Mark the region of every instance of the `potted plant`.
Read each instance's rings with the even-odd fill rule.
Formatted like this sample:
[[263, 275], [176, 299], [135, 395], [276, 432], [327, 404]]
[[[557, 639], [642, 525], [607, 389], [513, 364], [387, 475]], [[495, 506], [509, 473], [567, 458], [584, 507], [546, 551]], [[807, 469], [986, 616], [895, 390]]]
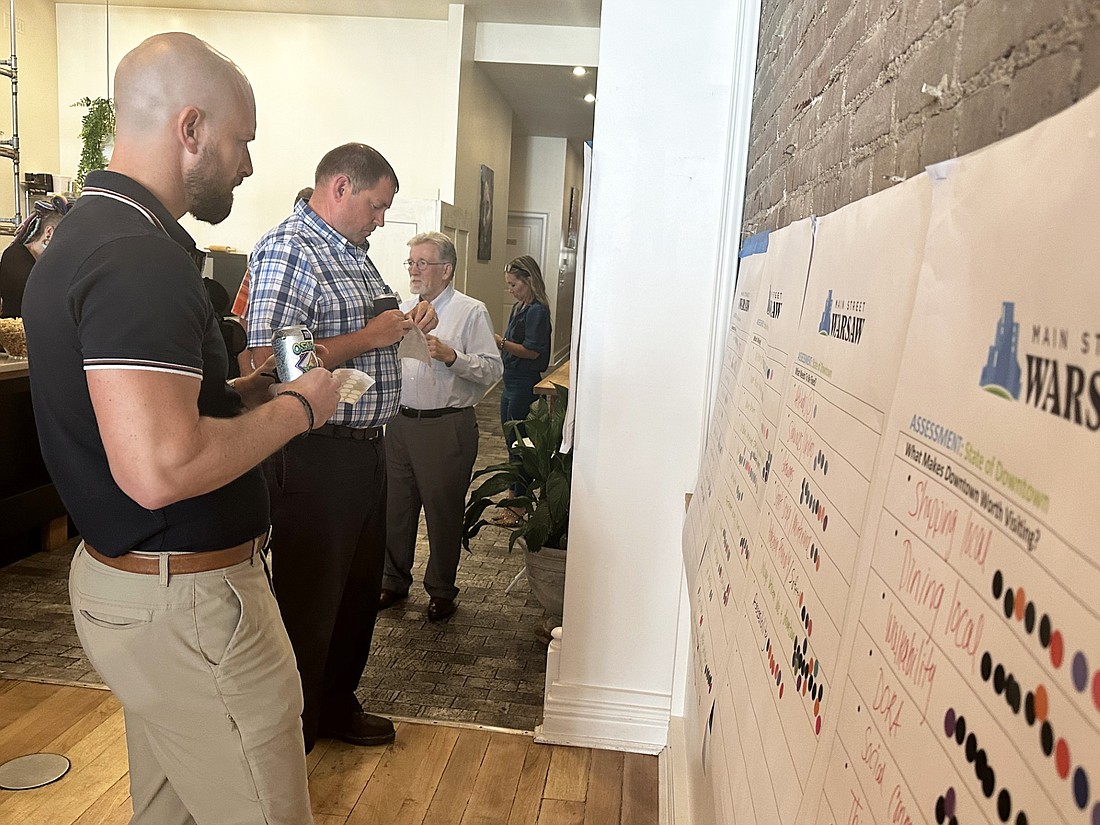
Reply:
[[524, 547], [527, 575], [532, 591], [548, 613], [559, 618], [562, 614], [567, 537], [569, 517], [572, 453], [561, 453], [562, 435], [568, 396], [568, 389], [556, 385], [556, 397], [553, 404], [545, 397], [538, 398], [525, 421], [509, 421], [506, 426], [518, 435], [521, 424], [526, 433], [517, 439], [508, 462], [486, 467], [474, 474], [473, 479], [485, 478], [470, 494], [465, 511], [463, 527], [463, 545], [468, 551], [470, 542], [488, 522], [484, 517], [485, 510], [498, 504], [494, 497], [504, 493], [516, 484], [522, 485], [527, 492], [506, 501], [509, 507], [524, 510], [525, 516], [519, 525], [511, 528], [508, 545], [510, 552], [518, 542]]
[[113, 103], [110, 99], [99, 97], [93, 99], [86, 96], [72, 105], [88, 109], [81, 121], [82, 149], [77, 172], [72, 185], [74, 193], [79, 194], [88, 173], [105, 168], [108, 162], [104, 149], [113, 142], [115, 131], [115, 114]]

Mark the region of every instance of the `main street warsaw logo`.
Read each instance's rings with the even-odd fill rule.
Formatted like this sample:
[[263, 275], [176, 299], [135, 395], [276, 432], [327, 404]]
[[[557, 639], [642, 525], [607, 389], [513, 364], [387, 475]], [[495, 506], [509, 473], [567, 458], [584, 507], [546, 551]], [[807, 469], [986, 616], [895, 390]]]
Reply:
[[1019, 360], [1020, 338], [1020, 323], [1015, 316], [1015, 302], [1002, 302], [1001, 315], [997, 323], [993, 344], [989, 347], [987, 361], [982, 370], [979, 383], [982, 388], [1004, 399], [1020, 400], [1021, 390], [1024, 394], [1024, 402], [1038, 409], [1093, 431], [1100, 429], [1100, 369], [1088, 368], [1074, 362], [1078, 356], [1100, 358], [1100, 333], [1083, 330], [1074, 338], [1069, 328], [1033, 322], [1025, 338], [1026, 380], [1022, 384], [1023, 372]]
[[863, 314], [866, 308], [866, 301], [860, 300], [838, 300], [834, 303], [833, 290], [829, 289], [819, 327], [819, 335], [832, 337], [855, 344], [859, 343], [866, 318]]
[[1019, 400], [1021, 372], [1017, 355], [1019, 324], [1014, 320], [1015, 302], [1003, 302], [1000, 320], [998, 320], [993, 344], [989, 347], [987, 361], [981, 373], [980, 386], [988, 392], [1006, 399]]
[[778, 319], [780, 315], [783, 303], [782, 299], [783, 295], [782, 291], [769, 291], [769, 297], [766, 311], [768, 316], [774, 319]]

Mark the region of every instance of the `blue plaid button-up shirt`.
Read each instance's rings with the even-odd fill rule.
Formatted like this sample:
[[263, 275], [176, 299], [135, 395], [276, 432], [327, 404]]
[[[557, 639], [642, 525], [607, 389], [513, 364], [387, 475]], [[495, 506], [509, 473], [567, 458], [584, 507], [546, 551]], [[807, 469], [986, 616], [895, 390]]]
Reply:
[[[249, 260], [250, 282], [248, 314], [248, 346], [271, 346], [273, 332], [280, 328], [299, 324], [307, 326], [318, 340], [358, 331], [373, 317], [373, 298], [391, 291], [367, 255], [368, 244], [356, 247], [319, 217], [305, 202], [297, 203], [291, 215], [259, 240]], [[400, 397], [400, 373], [396, 345], [368, 351], [341, 365], [326, 364], [330, 370], [349, 365], [371, 375], [376, 382], [355, 405], [340, 404], [330, 422], [353, 427], [383, 426], [397, 413]]]

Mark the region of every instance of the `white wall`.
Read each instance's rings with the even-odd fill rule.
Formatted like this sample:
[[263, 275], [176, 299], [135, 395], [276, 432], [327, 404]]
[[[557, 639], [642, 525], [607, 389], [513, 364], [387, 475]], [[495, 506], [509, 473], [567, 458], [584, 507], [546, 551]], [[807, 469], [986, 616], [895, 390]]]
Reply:
[[[512, 131], [512, 111], [499, 92], [473, 60], [473, 42], [477, 25], [467, 9], [462, 21], [463, 45], [458, 120], [457, 158], [454, 175], [455, 206], [463, 209], [470, 218], [470, 249], [467, 268], [466, 292], [488, 306], [495, 329], [502, 330], [505, 324], [500, 298], [504, 267], [508, 261], [506, 244], [510, 178]], [[494, 194], [492, 252], [490, 261], [477, 260], [477, 221], [480, 197], [480, 168], [483, 164], [494, 170]], [[456, 26], [455, 14], [451, 13], [451, 26]]]
[[[315, 166], [326, 151], [347, 141], [372, 144], [393, 164], [402, 184], [397, 198], [436, 198], [444, 184], [441, 171], [444, 156], [453, 150], [455, 134], [437, 125], [436, 114], [448, 106], [457, 67], [446, 62], [447, 22], [435, 21], [236, 12], [170, 10], [110, 6], [110, 56], [112, 70], [122, 56], [147, 36], [163, 31], [187, 31], [205, 40], [239, 64], [251, 81], [257, 98], [258, 130], [252, 150], [255, 172], [238, 190], [233, 214], [215, 228], [186, 218], [183, 223], [200, 244], [227, 244], [249, 252], [260, 235], [288, 214], [293, 196], [301, 187], [312, 184]], [[106, 94], [105, 12], [103, 6], [57, 5], [59, 68], [57, 108], [61, 132], [61, 166], [73, 175], [79, 155], [79, 111], [68, 104], [86, 95]], [[400, 282], [403, 273], [383, 273]]]
[[694, 487], [712, 331], [709, 321], [716, 290], [731, 81], [730, 32], [734, 5], [725, 0], [673, 5], [661, 0], [604, 0], [601, 25], [599, 98], [595, 114], [594, 152], [583, 314], [575, 389], [576, 429], [569, 558], [560, 667], [548, 691], [542, 737], [553, 741], [611, 742], [620, 747], [658, 750], [666, 741], [671, 706], [682, 566], [680, 546], [685, 492]]

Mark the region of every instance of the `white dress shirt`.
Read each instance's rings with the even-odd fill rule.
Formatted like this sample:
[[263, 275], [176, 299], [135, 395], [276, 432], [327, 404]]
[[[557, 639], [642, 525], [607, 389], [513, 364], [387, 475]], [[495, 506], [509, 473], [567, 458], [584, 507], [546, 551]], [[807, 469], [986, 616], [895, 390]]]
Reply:
[[[481, 400], [490, 387], [503, 376], [503, 364], [495, 342], [491, 320], [486, 306], [481, 302], [455, 290], [451, 284], [432, 303], [438, 317], [438, 326], [430, 333], [456, 351], [458, 357], [450, 367], [433, 358], [430, 366], [413, 359], [401, 358], [402, 379], [400, 401], [401, 405], [418, 410], [471, 407]], [[409, 312], [419, 300], [416, 296], [401, 303], [402, 312]]]

